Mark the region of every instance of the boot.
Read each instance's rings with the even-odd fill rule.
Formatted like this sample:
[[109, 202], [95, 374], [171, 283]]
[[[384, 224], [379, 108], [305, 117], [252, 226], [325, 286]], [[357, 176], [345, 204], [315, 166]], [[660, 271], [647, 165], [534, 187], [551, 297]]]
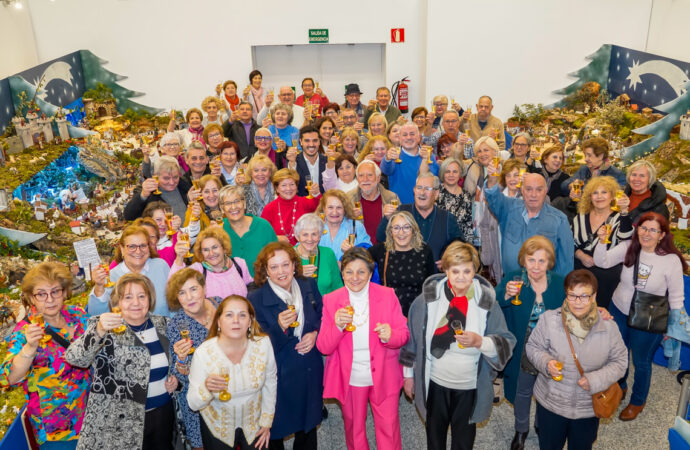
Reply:
[[644, 404], [639, 406], [638, 405], [628, 404], [628, 406], [621, 412], [619, 416], [620, 420], [625, 421], [631, 421], [635, 419], [643, 409], [645, 405]]
[[516, 431], [513, 440], [512, 439], [510, 450], [523, 450], [526, 438], [527, 438], [528, 432], [520, 432]]

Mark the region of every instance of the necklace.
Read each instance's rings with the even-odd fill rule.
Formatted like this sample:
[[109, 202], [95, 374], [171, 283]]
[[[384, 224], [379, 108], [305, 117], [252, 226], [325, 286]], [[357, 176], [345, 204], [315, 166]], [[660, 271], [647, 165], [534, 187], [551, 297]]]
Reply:
[[360, 327], [364, 325], [368, 321], [369, 317], [369, 304], [370, 303], [366, 302], [364, 308], [359, 312], [356, 308], [353, 315], [352, 322], [355, 326]]
[[150, 328], [150, 321], [148, 318], [143, 324], [139, 325], [135, 325], [129, 324], [129, 326], [135, 333], [139, 338], [139, 339], [143, 341], [143, 336], [146, 331], [146, 330]]
[[297, 203], [296, 198], [293, 203], [291, 225], [289, 232], [286, 230], [283, 222], [280, 205], [281, 203], [279, 200], [278, 204], [278, 214], [281, 230], [283, 234], [290, 238], [294, 238], [294, 231], [296, 215]]

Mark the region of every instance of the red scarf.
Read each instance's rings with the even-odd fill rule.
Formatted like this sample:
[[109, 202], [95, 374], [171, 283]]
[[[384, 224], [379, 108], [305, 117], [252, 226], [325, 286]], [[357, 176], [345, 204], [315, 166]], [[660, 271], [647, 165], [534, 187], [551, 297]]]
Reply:
[[206, 145], [203, 136], [204, 126], [203, 128], [203, 125], [197, 128], [188, 127], [188, 131], [193, 135], [193, 140], [196, 140], [201, 142], [204, 146]]
[[225, 94], [225, 98], [228, 103], [232, 112], [236, 111], [237, 107], [239, 103], [239, 96], [235, 95], [234, 99]]

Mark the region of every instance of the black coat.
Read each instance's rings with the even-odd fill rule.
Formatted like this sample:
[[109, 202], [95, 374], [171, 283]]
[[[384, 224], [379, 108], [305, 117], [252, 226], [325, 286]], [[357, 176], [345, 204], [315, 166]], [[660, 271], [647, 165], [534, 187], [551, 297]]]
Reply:
[[[296, 157], [296, 169], [300, 177], [300, 180], [298, 186], [298, 196], [307, 196], [308, 194], [306, 186], [306, 176], [310, 175], [306, 160], [303, 152]], [[327, 156], [319, 153], [319, 158], [318, 183], [322, 194], [324, 192], [322, 177], [323, 172], [326, 170]]]
[[[137, 219], [141, 216], [145, 208], [150, 202], [157, 201], [164, 201], [160, 195], [151, 193], [148, 198], [144, 199], [141, 196], [142, 187], [139, 184], [134, 190], [132, 197], [125, 207], [124, 212], [124, 216], [125, 220], [130, 221]], [[181, 177], [178, 183], [177, 188], [186, 206], [188, 203], [187, 194], [191, 186], [185, 179]]]
[[[647, 212], [655, 212], [663, 216], [669, 221], [670, 214], [666, 204], [666, 199], [667, 195], [665, 187], [662, 183], [657, 180], [650, 186], [651, 196], [641, 201], [637, 208], [628, 212], [633, 225], [641, 215]], [[630, 185], [626, 184], [624, 191], [625, 195], [629, 197], [632, 191]]]
[[247, 142], [245, 130], [244, 126], [239, 120], [231, 123], [227, 121], [223, 124], [223, 130], [224, 136], [238, 145], [240, 150], [240, 159], [247, 157], [251, 158], [256, 153], [257, 149], [255, 145], [254, 139], [256, 131], [261, 128], [253, 118], [252, 120], [250, 130], [250, 141]]

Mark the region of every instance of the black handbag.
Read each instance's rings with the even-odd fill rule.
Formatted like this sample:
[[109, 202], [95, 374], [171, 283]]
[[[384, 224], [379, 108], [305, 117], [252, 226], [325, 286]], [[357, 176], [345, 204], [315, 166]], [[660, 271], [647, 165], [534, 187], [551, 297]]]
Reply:
[[662, 334], [667, 331], [668, 320], [670, 309], [668, 301], [668, 289], [665, 295], [658, 295], [642, 292], [636, 289], [638, 278], [639, 255], [635, 262], [633, 276], [633, 285], [635, 288], [628, 316], [627, 325], [632, 328], [653, 333]]

